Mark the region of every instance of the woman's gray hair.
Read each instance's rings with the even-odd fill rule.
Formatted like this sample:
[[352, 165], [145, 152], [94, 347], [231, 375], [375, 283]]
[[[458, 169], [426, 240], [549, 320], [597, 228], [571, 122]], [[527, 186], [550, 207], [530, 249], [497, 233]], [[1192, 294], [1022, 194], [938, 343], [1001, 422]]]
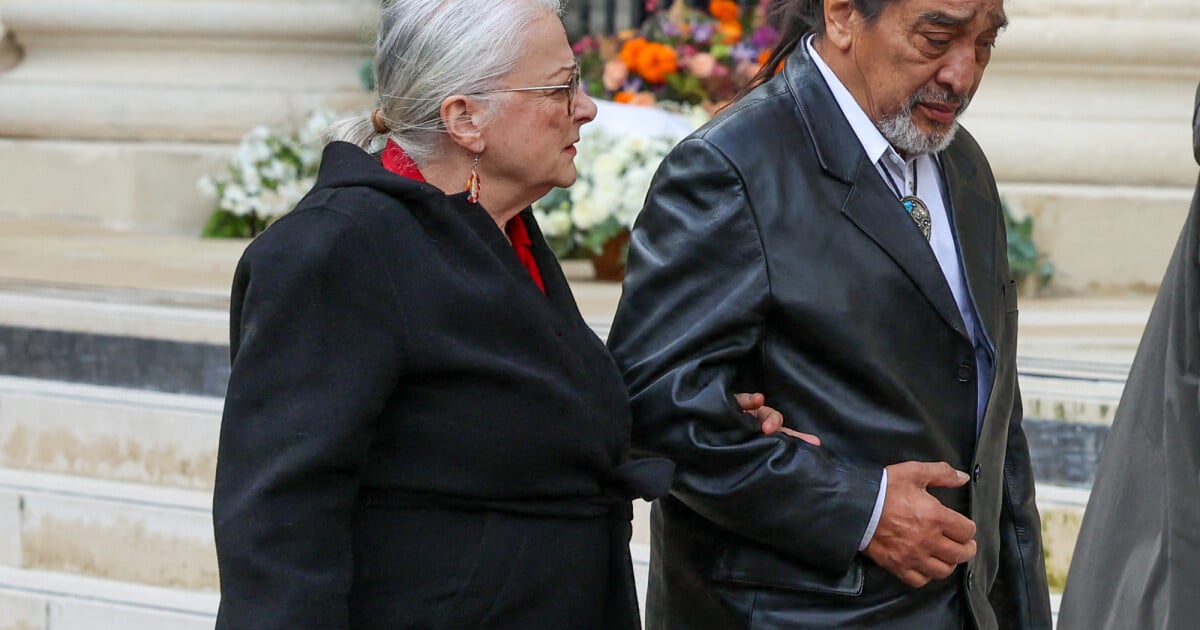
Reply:
[[[551, 12], [561, 16], [563, 0], [391, 0], [383, 6], [373, 68], [382, 120], [389, 129], [388, 133], [419, 165], [436, 154], [442, 141], [443, 126], [440, 119], [440, 107], [445, 98], [455, 94], [468, 94], [496, 87], [499, 79], [514, 69], [520, 59], [525, 36], [531, 23]], [[325, 141], [346, 141], [368, 149], [377, 135], [370, 116], [358, 116], [336, 122], [325, 131]]]

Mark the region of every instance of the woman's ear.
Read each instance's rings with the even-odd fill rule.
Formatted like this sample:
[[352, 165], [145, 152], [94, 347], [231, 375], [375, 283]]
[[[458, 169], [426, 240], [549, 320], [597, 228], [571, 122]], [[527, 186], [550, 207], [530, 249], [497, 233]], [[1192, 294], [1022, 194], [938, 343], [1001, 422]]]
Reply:
[[443, 101], [440, 110], [442, 124], [450, 138], [457, 144], [474, 154], [482, 154], [486, 146], [486, 142], [483, 137], [481, 124], [485, 110], [478, 102], [463, 95], [452, 95]]

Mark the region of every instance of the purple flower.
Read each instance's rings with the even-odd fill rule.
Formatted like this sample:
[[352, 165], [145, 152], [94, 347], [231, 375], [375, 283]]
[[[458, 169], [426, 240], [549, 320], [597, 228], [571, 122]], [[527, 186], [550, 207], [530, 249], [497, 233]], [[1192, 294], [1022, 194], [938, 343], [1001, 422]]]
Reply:
[[759, 50], [743, 42], [737, 44], [731, 49], [730, 54], [731, 58], [738, 62], [747, 62], [753, 60], [757, 60]]
[[751, 40], [751, 44], [758, 49], [766, 49], [773, 48], [778, 42], [780, 38], [779, 32], [773, 27], [769, 25], [765, 25], [756, 30], [753, 34]]
[[706, 44], [711, 40], [715, 32], [715, 27], [711, 21], [694, 26], [691, 35], [693, 41], [698, 44]]
[[636, 77], [630, 77], [623, 85], [621, 91], [636, 93], [641, 91], [643, 86], [643, 79]]
[[682, 30], [679, 25], [668, 19], [666, 20], [662, 20], [660, 24], [664, 35], [669, 38], [675, 38], [682, 35]]

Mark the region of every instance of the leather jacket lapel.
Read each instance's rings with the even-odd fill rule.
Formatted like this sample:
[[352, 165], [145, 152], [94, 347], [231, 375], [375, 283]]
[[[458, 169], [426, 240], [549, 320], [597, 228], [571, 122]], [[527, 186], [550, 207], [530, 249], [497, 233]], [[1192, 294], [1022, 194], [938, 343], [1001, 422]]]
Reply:
[[[952, 146], [943, 153], [944, 183], [948, 192], [949, 204], [966, 279], [978, 314], [988, 337], [995, 344], [1004, 312], [996, 305], [999, 288], [996, 284], [998, 255], [1007, 255], [996, 251], [997, 241], [995, 217], [997, 213], [987, 195], [977, 188], [986, 184], [977, 181], [977, 169], [959, 154]], [[972, 243], [971, 247], [963, 248], [961, 243]]]
[[824, 80], [808, 55], [805, 46], [801, 45], [788, 61], [784, 71], [788, 85], [796, 99], [799, 113], [813, 139], [818, 158], [826, 173], [850, 186], [841, 211], [893, 259], [912, 281], [946, 323], [963, 336], [970, 338], [949, 287], [928, 243], [905, 214], [893, 192], [888, 189], [871, 163]]
[[858, 181], [850, 191], [842, 212], [894, 260], [912, 281], [947, 324], [960, 334], [970, 339], [948, 283], [929, 244], [907, 216], [895, 196], [874, 172], [864, 155]]

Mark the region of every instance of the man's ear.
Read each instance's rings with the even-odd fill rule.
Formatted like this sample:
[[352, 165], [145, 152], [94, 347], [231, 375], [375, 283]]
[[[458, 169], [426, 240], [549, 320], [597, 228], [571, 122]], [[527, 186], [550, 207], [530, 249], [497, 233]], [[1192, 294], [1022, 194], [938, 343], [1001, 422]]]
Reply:
[[857, 30], [860, 26], [861, 15], [854, 9], [852, 0], [825, 0], [823, 5], [824, 17], [826, 27], [825, 38], [832, 46], [842, 51], [849, 50]]
[[463, 95], [452, 95], [443, 101], [440, 108], [440, 115], [443, 126], [451, 140], [473, 154], [483, 153], [486, 143], [482, 135], [481, 123], [484, 115], [484, 108], [478, 102]]

